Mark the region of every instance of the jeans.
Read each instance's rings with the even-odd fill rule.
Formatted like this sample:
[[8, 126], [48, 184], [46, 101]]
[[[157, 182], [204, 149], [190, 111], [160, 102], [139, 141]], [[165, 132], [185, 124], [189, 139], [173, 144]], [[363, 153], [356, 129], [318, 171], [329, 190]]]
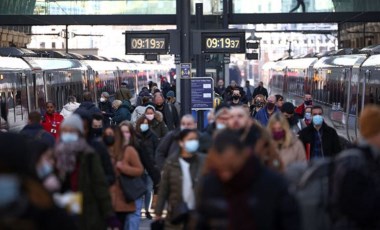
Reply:
[[136, 209], [135, 212], [129, 213], [126, 216], [124, 228], [124, 230], [139, 230], [139, 228], [141, 217], [142, 202], [142, 198], [138, 198], [135, 202]]
[[147, 190], [145, 194], [144, 195], [144, 207], [146, 212], [150, 212], [149, 211], [151, 204], [152, 196], [153, 186], [153, 182], [149, 175], [145, 173], [143, 176], [144, 181], [146, 185]]

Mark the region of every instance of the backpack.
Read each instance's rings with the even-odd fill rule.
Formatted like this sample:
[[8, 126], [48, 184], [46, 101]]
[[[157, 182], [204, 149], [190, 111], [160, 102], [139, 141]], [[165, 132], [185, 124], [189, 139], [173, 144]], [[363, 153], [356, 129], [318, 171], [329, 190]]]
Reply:
[[[303, 229], [308, 230], [318, 230], [331, 229], [336, 216], [336, 212], [335, 201], [332, 200], [332, 187], [334, 183], [333, 178], [338, 161], [345, 158], [334, 159], [332, 158], [325, 158], [314, 161], [303, 174], [297, 186], [295, 193], [296, 198], [298, 201], [300, 209], [300, 213], [302, 213], [302, 221]], [[372, 168], [377, 168], [372, 166], [373, 159], [371, 151], [369, 147], [354, 146], [353, 149], [359, 149], [359, 151], [354, 154], [363, 154], [369, 167]]]

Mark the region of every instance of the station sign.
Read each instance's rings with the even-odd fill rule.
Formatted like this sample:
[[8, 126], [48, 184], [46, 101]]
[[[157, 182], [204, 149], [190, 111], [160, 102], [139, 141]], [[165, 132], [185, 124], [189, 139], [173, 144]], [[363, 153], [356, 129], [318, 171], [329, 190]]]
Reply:
[[212, 78], [210, 77], [195, 77], [191, 79], [191, 109], [194, 110], [210, 110], [213, 108], [214, 98], [214, 83]]
[[126, 54], [165, 54], [169, 53], [170, 35], [170, 31], [143, 31], [141, 32], [135, 31], [131, 32], [125, 32], [126, 42]]
[[181, 72], [181, 78], [190, 78], [191, 76], [191, 67], [192, 69], [191, 63], [182, 63], [180, 64]]

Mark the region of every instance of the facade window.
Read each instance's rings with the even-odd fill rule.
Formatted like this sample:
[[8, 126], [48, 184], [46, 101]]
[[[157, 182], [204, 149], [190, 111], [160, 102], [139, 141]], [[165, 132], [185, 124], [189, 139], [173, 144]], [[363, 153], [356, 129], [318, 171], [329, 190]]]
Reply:
[[45, 42], [41, 42], [40, 44], [40, 48], [45, 48]]
[[54, 42], [52, 42], [52, 48], [55, 49], [56, 47], [56, 43]]

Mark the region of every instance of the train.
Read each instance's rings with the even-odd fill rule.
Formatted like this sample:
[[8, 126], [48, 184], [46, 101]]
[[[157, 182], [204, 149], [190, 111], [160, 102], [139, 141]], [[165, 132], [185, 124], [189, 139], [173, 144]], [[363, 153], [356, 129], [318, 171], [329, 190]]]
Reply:
[[169, 70], [174, 67], [169, 65], [146, 63], [131, 62], [114, 59], [105, 60], [75, 59], [73, 54], [71, 58], [43, 57], [35, 52], [25, 49], [15, 48], [11, 47], [0, 50], [0, 85], [0, 129], [18, 132], [25, 125], [30, 111], [39, 111], [43, 113], [45, 109], [45, 104], [48, 100], [54, 102], [58, 111], [66, 104], [69, 96], [75, 96], [78, 102], [82, 102], [83, 92], [88, 91], [92, 93], [93, 102], [97, 104], [101, 93], [105, 91], [109, 93], [112, 98], [122, 82], [126, 83], [132, 95], [136, 96], [143, 86], [147, 86], [149, 81], [160, 83], [160, 77], [169, 77]]
[[282, 60], [266, 63], [261, 70], [261, 76], [263, 81], [267, 86], [270, 92], [281, 94], [289, 98], [303, 97], [307, 93], [312, 95], [314, 101], [324, 106], [325, 110], [325, 114], [339, 133], [349, 141], [355, 141], [360, 137], [359, 133], [358, 118], [363, 107], [367, 104], [380, 104], [380, 45], [373, 45], [360, 50], [352, 49], [343, 49], [318, 56], [312, 55], [302, 58]]

